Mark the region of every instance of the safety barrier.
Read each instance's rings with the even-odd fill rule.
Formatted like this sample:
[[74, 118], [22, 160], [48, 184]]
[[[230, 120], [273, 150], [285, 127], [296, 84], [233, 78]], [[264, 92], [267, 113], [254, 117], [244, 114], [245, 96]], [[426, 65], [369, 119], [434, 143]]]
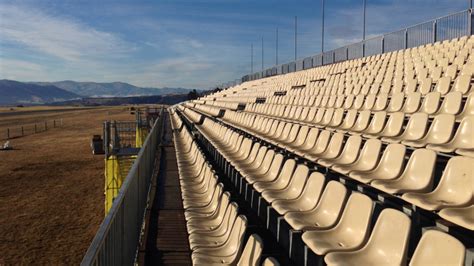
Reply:
[[400, 50], [451, 39], [473, 34], [473, 9], [468, 9], [462, 11], [438, 18], [396, 31], [342, 47], [322, 53], [318, 55], [307, 57], [303, 59], [271, 67], [271, 68], [244, 76], [239, 80], [224, 83], [219, 87], [224, 89], [248, 81], [297, 71], [300, 69], [293, 67], [297, 62], [304, 61], [304, 69], [335, 63], [348, 60]]
[[128, 174], [116, 197], [108, 214], [100, 226], [80, 265], [130, 265], [134, 263], [139, 242], [140, 234], [150, 186], [156, 157], [156, 151], [161, 139], [164, 125], [163, 110], [162, 110], [158, 120], [156, 120]]

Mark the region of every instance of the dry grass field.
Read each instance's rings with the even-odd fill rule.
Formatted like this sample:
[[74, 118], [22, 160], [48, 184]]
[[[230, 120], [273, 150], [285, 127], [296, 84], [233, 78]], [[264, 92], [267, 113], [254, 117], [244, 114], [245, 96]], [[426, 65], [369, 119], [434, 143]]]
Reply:
[[103, 156], [92, 156], [89, 144], [92, 134], [102, 134], [102, 121], [107, 120], [134, 120], [134, 116], [129, 114], [126, 107], [74, 108], [42, 108], [34, 107], [16, 110], [0, 109], [0, 131], [9, 127], [55, 119], [63, 119], [63, 126], [40, 133], [14, 139], [10, 141], [14, 150], [0, 152], [0, 265], [23, 264], [79, 264], [103, 218], [103, 201], [104, 165]]

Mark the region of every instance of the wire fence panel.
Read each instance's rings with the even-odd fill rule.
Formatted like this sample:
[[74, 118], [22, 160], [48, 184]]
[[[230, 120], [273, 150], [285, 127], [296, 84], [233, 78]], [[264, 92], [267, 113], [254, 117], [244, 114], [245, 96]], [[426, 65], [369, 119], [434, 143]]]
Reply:
[[410, 48], [423, 45], [430, 43], [432, 43], [434, 39], [434, 23], [433, 21], [429, 21], [409, 28], [407, 28], [407, 48]]
[[405, 49], [406, 47], [406, 29], [394, 32], [384, 35], [384, 52], [390, 52]]
[[340, 47], [342, 48], [335, 49], [334, 52], [334, 56], [335, 62], [339, 62], [347, 60], [347, 48], [345, 47]]
[[320, 66], [322, 66], [323, 62], [322, 62], [323, 60], [321, 59], [323, 59], [321, 54], [319, 54], [317, 55], [312, 57], [313, 59], [313, 67]]
[[313, 67], [312, 57], [308, 57], [304, 59], [303, 62], [303, 69], [308, 69]]
[[133, 265], [136, 255], [145, 209], [155, 161], [155, 152], [161, 138], [163, 127], [163, 110], [160, 117], [155, 123], [131, 168], [109, 212], [100, 226], [80, 265]]
[[469, 34], [469, 23], [470, 15], [468, 11], [461, 12], [444, 17], [441, 18], [436, 21], [436, 41], [440, 41], [447, 40], [460, 37]]
[[304, 69], [304, 61], [302, 60], [299, 60], [295, 61], [295, 67], [296, 71], [299, 71]]
[[348, 59], [355, 59], [363, 57], [363, 48], [362, 43], [354, 43], [356, 44], [349, 45], [347, 49], [348, 49]]
[[[312, 56], [312, 67], [330, 64], [347, 60], [355, 59], [409, 48], [426, 45], [427, 44], [457, 38], [464, 36], [474, 34], [474, 21], [473, 10], [469, 9], [425, 22], [364, 41]], [[307, 64], [307, 57], [303, 61], [303, 67], [297, 66], [293, 66], [294, 62], [282, 65], [282, 69], [277, 73], [288, 73], [297, 70], [308, 69], [310, 64]], [[259, 79], [258, 75], [249, 75], [250, 80]]]
[[383, 36], [379, 36], [365, 41], [365, 52], [364, 56], [369, 56], [378, 54], [382, 53], [382, 44]]
[[324, 65], [329, 64], [335, 63], [334, 62], [334, 53], [331, 51], [323, 53], [323, 63]]

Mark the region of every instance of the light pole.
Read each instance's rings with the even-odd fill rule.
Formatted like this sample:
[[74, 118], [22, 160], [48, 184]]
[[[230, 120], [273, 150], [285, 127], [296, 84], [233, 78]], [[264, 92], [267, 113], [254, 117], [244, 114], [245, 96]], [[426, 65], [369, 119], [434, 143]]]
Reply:
[[363, 0], [363, 39], [365, 42], [366, 36], [366, 0]]
[[263, 36], [261, 40], [262, 50], [261, 60], [262, 62], [262, 72], [264, 69], [264, 43]]
[[297, 16], [295, 16], [295, 34], [294, 38], [295, 46], [295, 62], [297, 59]]
[[278, 37], [279, 37], [278, 35], [279, 31], [278, 33], [278, 26], [276, 29], [276, 65], [278, 65], [278, 40], [279, 42]]
[[321, 47], [321, 53], [324, 53], [324, 33], [325, 29], [324, 25], [325, 19], [325, 9], [324, 11], [325, 6], [325, 2], [326, 1], [322, 0], [322, 30]]
[[251, 45], [251, 74], [253, 74], [253, 42]]

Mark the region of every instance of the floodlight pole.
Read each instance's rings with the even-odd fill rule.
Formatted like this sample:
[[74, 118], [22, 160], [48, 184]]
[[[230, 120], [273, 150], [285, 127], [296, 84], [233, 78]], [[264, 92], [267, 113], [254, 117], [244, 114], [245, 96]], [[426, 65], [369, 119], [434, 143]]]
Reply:
[[279, 42], [278, 37], [279, 37], [278, 34], [278, 26], [276, 29], [276, 65], [278, 65], [278, 40]]
[[253, 74], [253, 42], [251, 45], [251, 74]]
[[363, 0], [363, 39], [365, 42], [366, 36], [366, 0]]
[[322, 33], [321, 44], [321, 53], [324, 53], [324, 38], [325, 24], [324, 26], [325, 18], [325, 2], [326, 1], [322, 0], [322, 28], [321, 35]]
[[295, 38], [294, 36], [295, 40], [294, 40], [295, 42], [295, 62], [297, 59], [297, 16], [295, 16]]
[[263, 36], [261, 40], [262, 48], [262, 56], [261, 54], [262, 60], [261, 58], [262, 62], [262, 72], [264, 69], [264, 43]]

